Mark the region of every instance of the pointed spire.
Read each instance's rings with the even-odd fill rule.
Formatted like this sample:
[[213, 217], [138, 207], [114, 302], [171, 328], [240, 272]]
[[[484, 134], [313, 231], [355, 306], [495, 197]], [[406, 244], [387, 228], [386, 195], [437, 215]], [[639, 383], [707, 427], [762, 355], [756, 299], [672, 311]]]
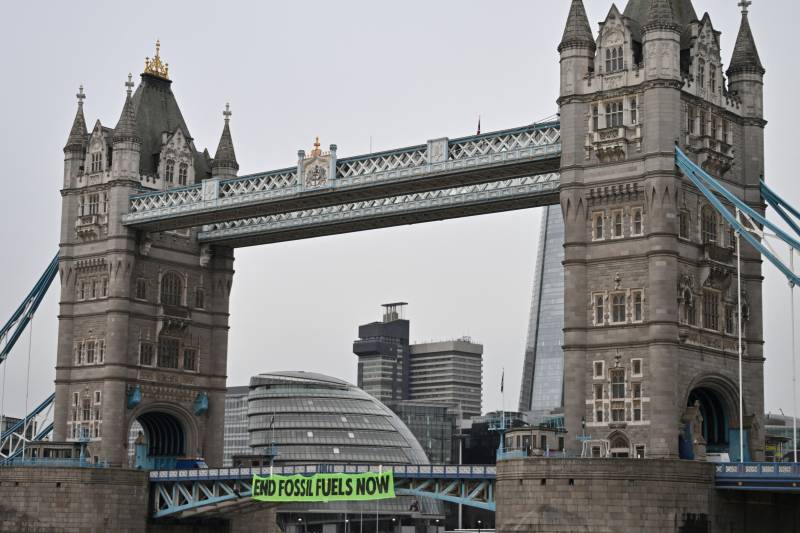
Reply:
[[128, 80], [125, 84], [127, 91], [126, 100], [118, 122], [114, 130], [113, 138], [113, 142], [132, 141], [137, 142], [141, 141], [138, 134], [135, 109], [132, 98], [132, 88], [133, 84], [131, 80], [132, 77], [129, 73]]
[[87, 139], [88, 134], [83, 109], [83, 102], [86, 97], [83, 89], [83, 85], [80, 85], [79, 91], [76, 95], [78, 102], [78, 108], [70, 131], [65, 149], [74, 149], [78, 150], [83, 149]]
[[594, 51], [596, 47], [594, 38], [582, 0], [572, 0], [572, 2], [565, 27], [561, 42], [558, 47], [559, 52], [566, 48], [579, 47], [589, 48]]
[[231, 115], [230, 106], [228, 102], [223, 112], [224, 120], [224, 127], [212, 164], [212, 170], [224, 168], [238, 170], [239, 166], [236, 159], [232, 138], [230, 131], [229, 123]]
[[752, 3], [746, 0], [742, 0], [739, 5], [742, 9], [742, 19], [733, 52], [729, 68], [727, 72], [729, 78], [732, 74], [741, 73], [754, 73], [762, 75], [766, 72], [761, 62], [755, 43], [749, 23], [748, 14], [748, 8]]
[[642, 27], [642, 32], [645, 33], [648, 31], [657, 29], [672, 30], [680, 33], [681, 27], [676, 19], [673, 10], [671, 0], [650, 0], [650, 4], [647, 17]]

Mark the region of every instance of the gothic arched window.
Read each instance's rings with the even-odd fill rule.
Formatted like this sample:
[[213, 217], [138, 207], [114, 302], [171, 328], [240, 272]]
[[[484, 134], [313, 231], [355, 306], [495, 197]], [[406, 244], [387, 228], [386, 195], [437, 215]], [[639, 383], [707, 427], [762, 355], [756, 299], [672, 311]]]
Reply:
[[183, 186], [187, 184], [188, 169], [188, 165], [185, 163], [180, 163], [179, 168], [178, 180], [178, 184]]
[[173, 272], [169, 272], [162, 277], [161, 284], [161, 289], [160, 293], [161, 297], [161, 303], [164, 305], [172, 305], [177, 306], [182, 305], [182, 281], [179, 275]]
[[172, 183], [174, 179], [174, 170], [175, 164], [174, 160], [168, 159], [165, 166], [165, 179], [168, 183]]
[[709, 205], [705, 205], [702, 209], [701, 214], [701, 221], [702, 239], [704, 244], [713, 243], [718, 243], [718, 237], [717, 218], [713, 207]]

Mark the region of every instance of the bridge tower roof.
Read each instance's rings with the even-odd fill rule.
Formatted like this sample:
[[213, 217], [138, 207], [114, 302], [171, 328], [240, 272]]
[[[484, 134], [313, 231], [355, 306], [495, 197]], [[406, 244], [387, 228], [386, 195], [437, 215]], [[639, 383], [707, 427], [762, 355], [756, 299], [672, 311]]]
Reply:
[[763, 75], [765, 71], [760, 59], [749, 23], [746, 5], [750, 4], [747, 2], [742, 12], [742, 19], [733, 52], [729, 68], [727, 72], [729, 76], [736, 73], [743, 72], [754, 72]]
[[668, 4], [671, 9], [674, 22], [677, 24], [681, 33], [681, 49], [689, 48], [691, 37], [689, 30], [689, 24], [693, 21], [698, 19], [693, 5], [691, 0], [630, 0], [626, 6], [623, 14], [634, 22], [634, 39], [641, 41], [639, 29], [648, 23], [650, 18], [651, 5], [654, 4], [655, 11], [654, 15], [658, 18], [664, 18], [665, 8], [664, 4]]
[[584, 6], [582, 0], [573, 0], [570, 9], [562, 38], [558, 48], [560, 51], [565, 48], [577, 46], [583, 47], [587, 47], [594, 50], [596, 45]]
[[83, 108], [83, 100], [85, 99], [85, 95], [82, 84], [76, 96], [78, 100], [78, 106], [74, 120], [65, 146], [65, 150], [74, 149], [82, 149], [86, 143], [88, 135], [86, 123]]

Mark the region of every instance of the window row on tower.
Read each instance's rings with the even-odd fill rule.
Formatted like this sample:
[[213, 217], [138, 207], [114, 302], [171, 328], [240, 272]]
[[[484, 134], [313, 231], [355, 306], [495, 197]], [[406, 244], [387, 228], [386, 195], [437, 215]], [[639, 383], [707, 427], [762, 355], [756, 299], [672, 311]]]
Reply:
[[642, 404], [647, 400], [644, 393], [643, 373], [643, 358], [632, 358], [628, 366], [620, 365], [618, 360], [611, 368], [606, 369], [606, 361], [601, 360], [593, 361], [592, 366], [592, 398], [586, 402], [592, 406], [592, 421], [598, 424], [632, 422], [642, 422], [646, 420]]
[[[161, 278], [159, 282], [158, 303], [165, 305], [183, 307], [193, 307], [197, 309], [205, 309], [206, 303], [206, 296], [204, 287], [196, 287], [189, 298], [187, 285], [185, 282], [185, 277], [175, 272], [166, 272]], [[134, 290], [134, 298], [138, 300], [146, 301], [150, 300], [149, 287], [150, 282], [145, 278], [136, 278]]]
[[591, 241], [602, 241], [607, 239], [620, 239], [627, 236], [632, 237], [642, 236], [644, 233], [644, 212], [641, 206], [626, 208], [618, 208], [612, 209], [607, 212], [606, 210], [592, 212], [591, 221]]
[[74, 356], [73, 361], [76, 366], [95, 365], [103, 364], [105, 357], [105, 339], [82, 339], [74, 342]]
[[108, 297], [109, 284], [109, 280], [107, 276], [98, 276], [100, 277], [84, 278], [79, 280], [76, 284], [76, 300], [81, 301], [94, 300]]
[[146, 341], [141, 341], [139, 347], [139, 365], [147, 367], [154, 367], [194, 372], [198, 371], [199, 362], [198, 353], [198, 346], [187, 344], [185, 340], [181, 338], [161, 335], [157, 343]]
[[639, 101], [636, 95], [631, 96], [615, 98], [596, 103], [591, 106], [590, 129], [591, 132], [597, 132], [609, 128], [618, 128], [624, 126], [634, 126], [639, 124], [640, 118]]
[[73, 392], [70, 408], [70, 416], [67, 426], [67, 441], [86, 440], [99, 440], [102, 435], [102, 390], [96, 390], [91, 394], [87, 388], [82, 394], [78, 392]]
[[592, 324], [596, 326], [619, 325], [644, 322], [645, 300], [644, 289], [636, 289], [622, 289], [618, 290], [593, 292], [591, 301], [592, 317]]

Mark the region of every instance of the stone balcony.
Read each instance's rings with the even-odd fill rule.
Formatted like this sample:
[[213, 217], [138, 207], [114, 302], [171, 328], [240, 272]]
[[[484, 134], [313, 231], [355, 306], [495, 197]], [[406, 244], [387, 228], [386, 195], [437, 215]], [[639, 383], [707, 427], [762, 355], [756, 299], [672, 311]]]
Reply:
[[190, 308], [183, 306], [179, 306], [164, 304], [159, 305], [158, 317], [162, 324], [162, 330], [169, 330], [175, 332], [182, 332], [192, 324]]
[[593, 150], [600, 162], [621, 161], [627, 158], [631, 151], [640, 151], [642, 138], [641, 129], [641, 124], [626, 125], [601, 129], [588, 133], [585, 147], [588, 160]]
[[107, 214], [91, 214], [87, 215], [81, 215], [76, 218], [75, 227], [76, 236], [82, 239], [87, 240], [99, 238], [104, 233], [107, 231], [108, 223], [108, 218]]
[[733, 147], [725, 141], [713, 137], [708, 135], [688, 135], [687, 147], [694, 153], [698, 155], [698, 162], [701, 167], [712, 175], [719, 176], [723, 176], [732, 166], [734, 158]]

